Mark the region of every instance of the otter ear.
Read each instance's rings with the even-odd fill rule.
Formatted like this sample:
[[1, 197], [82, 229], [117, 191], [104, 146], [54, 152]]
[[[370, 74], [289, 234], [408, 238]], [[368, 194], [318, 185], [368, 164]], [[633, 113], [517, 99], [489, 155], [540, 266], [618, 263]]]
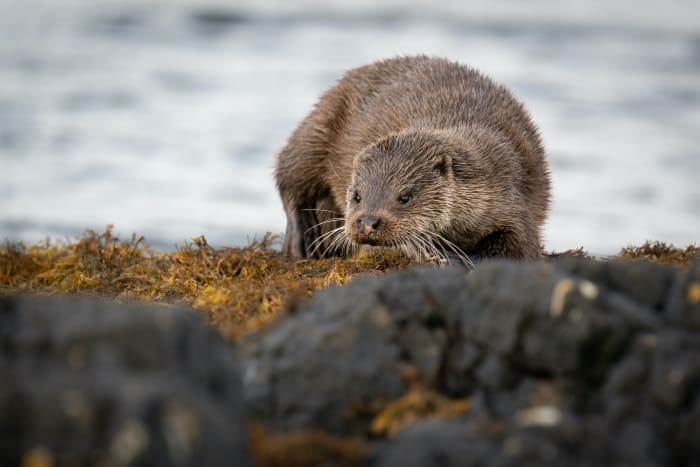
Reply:
[[451, 172], [452, 168], [452, 157], [449, 155], [441, 155], [435, 159], [433, 166], [434, 169], [438, 171], [442, 175], [447, 175]]

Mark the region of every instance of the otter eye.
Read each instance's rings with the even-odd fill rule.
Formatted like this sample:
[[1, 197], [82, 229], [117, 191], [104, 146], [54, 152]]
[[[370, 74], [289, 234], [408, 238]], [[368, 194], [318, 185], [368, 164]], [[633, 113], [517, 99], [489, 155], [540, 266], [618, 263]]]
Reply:
[[409, 202], [412, 197], [413, 196], [409, 193], [403, 193], [398, 199], [398, 200], [401, 204], [405, 204]]
[[359, 192], [355, 190], [353, 193], [352, 197], [351, 199], [356, 202], [358, 203], [362, 200], [361, 199]]

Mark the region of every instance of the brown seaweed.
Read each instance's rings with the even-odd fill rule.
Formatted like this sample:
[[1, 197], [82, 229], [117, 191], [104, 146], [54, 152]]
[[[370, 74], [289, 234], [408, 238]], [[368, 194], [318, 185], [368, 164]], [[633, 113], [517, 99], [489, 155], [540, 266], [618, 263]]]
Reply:
[[[244, 247], [236, 248], [212, 248], [202, 235], [170, 252], [156, 252], [146, 243], [144, 237], [134, 234], [127, 240], [121, 240], [113, 233], [111, 224], [101, 234], [90, 230], [73, 242], [54, 242], [47, 240], [28, 246], [23, 243], [7, 243], [0, 247], [0, 293], [73, 294], [97, 296], [114, 300], [187, 304], [206, 313], [210, 321], [232, 339], [258, 328], [271, 321], [280, 311], [293, 312], [298, 302], [309, 299], [316, 290], [333, 285], [341, 285], [360, 274], [381, 274], [388, 270], [405, 268], [410, 263], [404, 256], [391, 250], [377, 250], [348, 259], [294, 260], [281, 254], [277, 247], [279, 236], [268, 234]], [[646, 243], [640, 247], [625, 247], [610, 260], [648, 260], [683, 267], [700, 255], [700, 248], [692, 245], [684, 249], [658, 242]], [[553, 259], [564, 256], [589, 257], [582, 247], [560, 253], [551, 253], [546, 257]]]

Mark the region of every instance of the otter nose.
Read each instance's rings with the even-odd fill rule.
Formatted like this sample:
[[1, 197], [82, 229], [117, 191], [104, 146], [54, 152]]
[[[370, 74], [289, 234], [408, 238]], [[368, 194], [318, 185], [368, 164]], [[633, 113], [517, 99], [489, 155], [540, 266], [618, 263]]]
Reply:
[[358, 221], [359, 225], [359, 231], [361, 234], [368, 235], [376, 233], [381, 223], [381, 219], [379, 217], [366, 215], [361, 217]]

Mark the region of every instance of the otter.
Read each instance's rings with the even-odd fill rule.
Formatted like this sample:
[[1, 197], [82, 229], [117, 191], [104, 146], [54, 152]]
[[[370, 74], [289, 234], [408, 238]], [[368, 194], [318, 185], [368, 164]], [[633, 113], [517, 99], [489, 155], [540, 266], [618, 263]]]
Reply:
[[349, 256], [364, 244], [399, 248], [415, 260], [449, 262], [457, 258], [464, 263], [496, 257], [530, 260], [539, 258], [543, 251], [541, 230], [547, 214], [550, 198], [549, 170], [538, 131], [524, 107], [508, 89], [469, 67], [447, 59], [422, 56], [390, 58], [350, 70], [322, 96], [309, 115], [300, 123], [278, 155], [275, 170], [276, 182], [287, 218], [284, 252], [298, 258], [310, 257]]

